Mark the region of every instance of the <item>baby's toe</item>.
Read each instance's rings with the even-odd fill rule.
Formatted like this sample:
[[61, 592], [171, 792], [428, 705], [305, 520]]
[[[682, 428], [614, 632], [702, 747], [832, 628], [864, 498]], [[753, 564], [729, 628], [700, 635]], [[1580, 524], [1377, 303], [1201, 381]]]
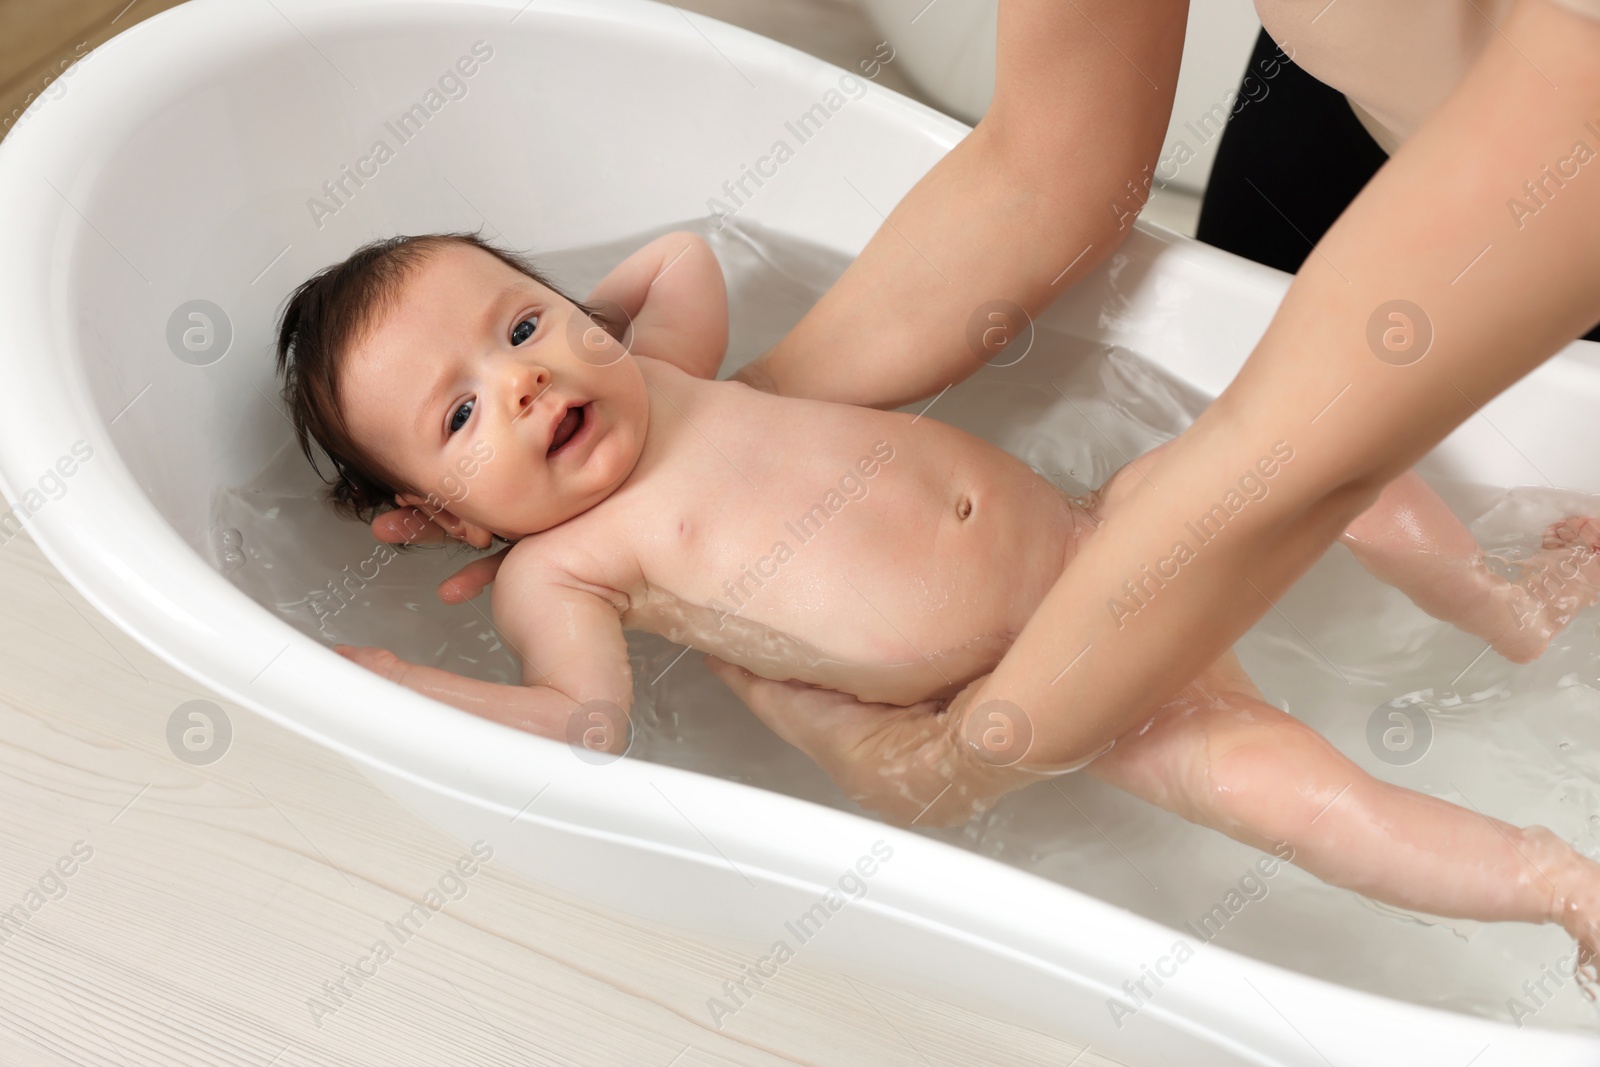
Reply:
[[1543, 548], [1552, 549], [1581, 545], [1592, 551], [1600, 550], [1600, 519], [1587, 516], [1571, 516], [1551, 524], [1544, 533]]

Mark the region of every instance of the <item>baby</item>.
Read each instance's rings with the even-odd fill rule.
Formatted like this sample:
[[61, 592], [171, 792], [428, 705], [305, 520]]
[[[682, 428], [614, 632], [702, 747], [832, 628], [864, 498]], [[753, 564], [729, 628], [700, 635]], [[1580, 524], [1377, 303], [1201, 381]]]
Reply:
[[[519, 258], [462, 233], [377, 241], [300, 285], [284, 310], [277, 359], [302, 450], [315, 438], [339, 471], [330, 499], [342, 512], [368, 521], [389, 505], [424, 507], [452, 535], [484, 549], [496, 538], [515, 543], [499, 568], [492, 599], [495, 626], [523, 661], [523, 685], [497, 685], [406, 662], [381, 649], [336, 646], [348, 658], [419, 692], [486, 718], [563, 740], [575, 709], [607, 701], [626, 716], [634, 694], [623, 630], [646, 629], [776, 680], [793, 679], [895, 706], [951, 696], [992, 669], [1081, 545], [1127, 492], [1127, 466], [1087, 498], [1071, 498], [1003, 449], [928, 417], [776, 395], [717, 378], [727, 340], [726, 288], [715, 255], [696, 235], [672, 232], [629, 256], [579, 305]], [[1089, 765], [1090, 772], [1166, 809], [1294, 861], [1323, 879], [1394, 905], [1444, 916], [1561, 924], [1578, 942], [1588, 972], [1600, 943], [1600, 868], [1543, 827], [1520, 828], [1368, 776], [1307, 726], [1265, 702], [1231, 653]], [[1600, 590], [1600, 525], [1580, 517], [1553, 526], [1525, 578], [1510, 582], [1487, 570], [1475, 541], [1418, 476], [1408, 472], [1341, 536], [1366, 567], [1435, 615], [1483, 638], [1511, 660], [1528, 661]], [[1282, 441], [1241, 482], [1240, 505], [1294, 460], [1294, 447]], [[1120, 609], [1131, 613], [1160, 578], [1144, 574]]]

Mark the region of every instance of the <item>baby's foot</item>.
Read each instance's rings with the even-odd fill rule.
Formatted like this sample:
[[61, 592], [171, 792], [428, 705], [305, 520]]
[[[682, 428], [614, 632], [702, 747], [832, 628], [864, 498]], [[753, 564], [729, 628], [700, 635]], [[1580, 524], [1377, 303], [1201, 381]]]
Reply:
[[1586, 516], [1571, 516], [1553, 523], [1545, 532], [1542, 547], [1546, 549], [1556, 549], [1581, 545], [1587, 547], [1591, 552], [1600, 551], [1600, 519]]
[[1584, 856], [1558, 835], [1543, 826], [1534, 825], [1519, 829], [1515, 838], [1507, 838], [1527, 865], [1516, 878], [1520, 889], [1528, 891], [1538, 904], [1532, 921], [1559, 923], [1577, 943], [1577, 950], [1561, 966], [1563, 970], [1570, 965], [1580, 991], [1592, 1003], [1600, 986], [1600, 902], [1600, 864]]
[[1600, 865], [1571, 850], [1566, 863], [1551, 871], [1555, 878], [1551, 903], [1551, 919], [1560, 923], [1579, 944], [1574, 965], [1574, 976], [1583, 995], [1592, 1002], [1596, 1001], [1600, 985]]
[[1541, 551], [1520, 565], [1520, 575], [1499, 590], [1513, 621], [1490, 641], [1498, 653], [1515, 662], [1526, 663], [1540, 656], [1556, 634], [1566, 627], [1578, 612], [1600, 600], [1600, 519], [1584, 516], [1570, 516], [1551, 525], [1544, 533]]

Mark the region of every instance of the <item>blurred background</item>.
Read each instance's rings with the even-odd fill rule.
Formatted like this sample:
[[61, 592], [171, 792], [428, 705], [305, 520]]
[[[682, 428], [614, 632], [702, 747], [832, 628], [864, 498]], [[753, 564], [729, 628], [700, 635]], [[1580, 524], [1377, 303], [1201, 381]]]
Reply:
[[[976, 123], [987, 107], [992, 89], [997, 0], [680, 0], [672, 6], [732, 23], [788, 44], [853, 71], [884, 40], [894, 49], [894, 60], [874, 80], [968, 123]], [[1192, 237], [1220, 131], [1205, 119], [1226, 114], [1221, 105], [1236, 91], [1259, 27], [1252, 0], [1192, 0], [1181, 77], [1162, 155], [1181, 139], [1196, 153], [1166, 184], [1157, 186], [1142, 217]], [[0, 0], [0, 131], [8, 132], [18, 116], [80, 57], [126, 28], [178, 4], [173, 0]]]

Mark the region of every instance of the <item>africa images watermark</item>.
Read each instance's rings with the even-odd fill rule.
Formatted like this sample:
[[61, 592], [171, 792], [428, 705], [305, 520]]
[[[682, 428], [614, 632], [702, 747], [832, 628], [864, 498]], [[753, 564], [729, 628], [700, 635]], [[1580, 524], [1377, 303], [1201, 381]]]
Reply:
[[[348, 563], [342, 570], [339, 577], [327, 579], [322, 588], [309, 593], [306, 602], [315, 616], [318, 628], [327, 636], [326, 623], [356, 599], [356, 595], [366, 588], [367, 583], [376, 579], [384, 565], [398, 558], [399, 552], [391, 543], [379, 542], [366, 559], [355, 564], [355, 574]], [[470, 494], [469, 482], [494, 455], [493, 446], [487, 442], [475, 441], [470, 447], [472, 458], [464, 457], [456, 461], [456, 469], [462, 477], [447, 473], [439, 484], [446, 495], [442, 498], [432, 491], [428, 491], [424, 509], [431, 515], [446, 509], [447, 504], [458, 504]], [[427, 524], [409, 515], [402, 523], [413, 538]], [[370, 564], [370, 575], [365, 569]]]
[[1118, 230], [1124, 229], [1139, 213], [1149, 200], [1152, 181], [1164, 185], [1175, 180], [1182, 168], [1198, 156], [1198, 150], [1222, 134], [1230, 117], [1239, 114], [1248, 103], [1264, 100], [1271, 90], [1267, 82], [1273, 79], [1293, 57], [1293, 49], [1286, 53], [1280, 44], [1276, 55], [1259, 60], [1260, 75], [1247, 67], [1239, 91], [1229, 90], [1219, 102], [1183, 124], [1183, 128], [1196, 139], [1196, 147], [1191, 147], [1184, 137], [1178, 135], [1158, 159], [1153, 174], [1149, 166], [1142, 168], [1140, 179], [1125, 181], [1126, 195], [1120, 191], [1109, 203], [1118, 221]]
[[1120, 598], [1108, 598], [1107, 606], [1120, 631], [1128, 618], [1134, 616], [1152, 601], [1156, 593], [1179, 574], [1181, 567], [1198, 557], [1199, 549], [1220, 536], [1227, 522], [1250, 502], [1263, 500], [1269, 493], [1268, 481], [1280, 471], [1280, 464], [1286, 464], [1294, 458], [1294, 449], [1282, 440], [1273, 444], [1270, 456], [1263, 456], [1238, 481], [1238, 488], [1228, 490], [1220, 501], [1195, 520], [1184, 523], [1196, 542], [1192, 548], [1187, 539], [1180, 539], [1174, 543], [1171, 553], [1157, 561], [1154, 570], [1147, 564], [1141, 566], [1143, 577], [1123, 582], [1123, 588], [1131, 605]]
[[[795, 157], [796, 151], [785, 138], [779, 137], [770, 147], [767, 153], [740, 167], [741, 175], [722, 184], [722, 192], [732, 204], [714, 197], [707, 199], [707, 212], [715, 218], [718, 230], [753, 198], [755, 192], [746, 186], [753, 182], [757, 191], [777, 175], [782, 166]], [[820, 100], [793, 120], [784, 122], [784, 127], [794, 138], [801, 147], [819, 133], [824, 125], [849, 102], [861, 100], [868, 92], [866, 84], [848, 71], [838, 79], [838, 89], [829, 88]], [[858, 67], [868, 80], [874, 79], [885, 64], [893, 61], [895, 53], [886, 41], [879, 41], [872, 56], [859, 62]]]
[[[431, 888], [424, 893], [421, 903], [415, 903], [394, 922], [386, 923], [385, 928], [399, 947], [420, 934], [423, 925], [447, 903], [461, 900], [468, 892], [467, 880], [479, 872], [479, 861], [486, 862], [494, 856], [493, 848], [480, 839], [470, 846], [471, 855], [463, 855], [436, 882], [437, 890]], [[395, 951], [384, 938], [373, 942], [369, 953], [359, 958], [354, 965], [341, 964], [342, 977], [322, 983], [323, 997], [313, 995], [306, 1000], [316, 1027], [321, 1028], [324, 1018], [334, 1014], [354, 998], [354, 994], [345, 983], [353, 981], [358, 989], [370, 978], [377, 977], [381, 965], [394, 957]]]
[[[1230, 922], [1250, 904], [1265, 899], [1271, 890], [1266, 880], [1278, 873], [1280, 863], [1293, 863], [1295, 849], [1286, 842], [1281, 842], [1273, 848], [1273, 855], [1260, 857], [1237, 881], [1220, 900], [1193, 922], [1185, 922], [1182, 928], [1206, 945], [1215, 939]], [[1168, 979], [1174, 977], [1180, 967], [1194, 957], [1198, 950], [1180, 937], [1167, 953], [1159, 957], [1153, 964], [1141, 964], [1141, 976], [1124, 981], [1122, 988], [1127, 998], [1109, 997], [1105, 1004], [1118, 1030], [1152, 1000]], [[1147, 983], [1154, 983], [1155, 989], [1150, 989]]]
[[323, 196], [307, 198], [307, 207], [317, 228], [322, 230], [326, 220], [342, 211], [371, 180], [377, 177], [383, 166], [395, 158], [399, 149], [413, 140], [448, 103], [466, 98], [469, 93], [468, 82], [494, 57], [494, 49], [481, 39], [471, 45], [470, 54], [464, 54], [436, 80], [438, 85], [429, 87], [418, 102], [383, 125], [396, 141], [393, 146], [383, 136], [377, 139], [367, 153], [351, 164], [344, 164], [337, 175], [322, 184]]
[[[829, 488], [820, 501], [793, 520], [784, 522], [785, 529], [801, 547], [818, 536], [833, 517], [842, 511], [849, 502], [864, 499], [869, 491], [867, 480], [876, 476], [895, 455], [893, 447], [884, 439], [873, 443], [870, 455], [862, 457], [838, 479], [838, 488]], [[776, 577], [781, 566], [795, 557], [795, 550], [786, 539], [780, 538], [768, 554], [761, 557], [752, 565], [744, 565], [737, 579], [723, 582], [723, 589], [733, 606], [729, 606], [714, 598], [706, 606], [716, 614], [719, 629], [746, 607], [763, 586], [763, 579], [770, 580]]]
[[52, 868], [46, 870], [17, 902], [0, 912], [0, 946], [4, 945], [24, 929], [27, 923], [49, 903], [64, 898], [70, 890], [67, 881], [93, 856], [94, 850], [86, 841], [78, 840], [73, 843], [69, 852], [58, 858]]
[[720, 1030], [726, 1020], [751, 1001], [753, 994], [748, 987], [752, 984], [759, 990], [779, 973], [779, 969], [794, 958], [798, 948], [814, 938], [833, 915], [841, 911], [850, 901], [863, 899], [868, 891], [868, 879], [878, 872], [880, 862], [885, 864], [893, 855], [893, 847], [881, 838], [870, 845], [870, 855], [864, 854], [836, 880], [837, 889], [829, 887], [821, 899], [802, 912], [792, 921], [784, 922], [784, 928], [797, 942], [793, 947], [785, 937], [774, 941], [767, 953], [756, 960], [753, 970], [750, 964], [742, 965], [743, 976], [735, 980], [724, 980], [722, 990], [726, 1000], [715, 997], [707, 998], [707, 1009], [715, 1026]]
[[1551, 566], [1538, 570], [1525, 587], [1528, 596], [1520, 601], [1520, 607], [1508, 598], [1507, 607], [1514, 617], [1518, 630], [1528, 627], [1530, 620], [1547, 612], [1567, 613], [1577, 611], [1583, 603], [1584, 585], [1580, 581], [1584, 565], [1592, 561], [1597, 552], [1586, 544], [1578, 543], [1565, 546], [1571, 550]]
[[[1597, 152], [1584, 140], [1577, 140], [1567, 154], [1556, 161], [1553, 170], [1550, 164], [1543, 164], [1540, 176], [1525, 182], [1523, 188], [1524, 199], [1520, 197], [1508, 198], [1506, 206], [1517, 229], [1522, 231], [1529, 219], [1537, 215], [1554, 200], [1567, 183], [1579, 177], [1582, 168], [1596, 158]], [[1600, 127], [1594, 119], [1585, 123], [1584, 128], [1600, 142]]]
[[65, 95], [68, 87], [66, 79], [74, 75], [96, 51], [88, 48], [88, 39], [79, 41], [70, 56], [63, 57], [55, 63], [55, 69], [45, 76], [39, 89], [29, 93], [20, 106], [12, 111], [0, 124], [7, 132], [14, 128], [19, 128], [36, 115], [47, 100], [55, 100]]
[[0, 546], [7, 544], [25, 529], [24, 519], [33, 517], [50, 502], [60, 500], [69, 489], [65, 479], [72, 477], [78, 471], [80, 463], [86, 463], [94, 454], [93, 447], [80, 438], [70, 446], [69, 454], [63, 454], [37, 480], [37, 488], [31, 486], [22, 491], [17, 505], [0, 514]]
[[1505, 1004], [1518, 1030], [1553, 999], [1554, 993], [1576, 978], [1585, 967], [1593, 967], [1597, 958], [1594, 952], [1581, 943], [1576, 943], [1570, 952], [1558, 958], [1553, 968], [1549, 962], [1542, 966], [1537, 978], [1524, 980], [1520, 990], [1526, 999], [1508, 996]]

